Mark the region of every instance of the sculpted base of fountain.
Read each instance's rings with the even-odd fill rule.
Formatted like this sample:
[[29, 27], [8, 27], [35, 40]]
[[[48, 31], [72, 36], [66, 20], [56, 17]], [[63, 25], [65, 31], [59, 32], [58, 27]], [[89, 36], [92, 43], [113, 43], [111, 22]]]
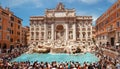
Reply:
[[36, 42], [31, 43], [29, 47], [29, 51], [25, 53], [50, 53], [48, 52], [53, 53], [71, 53], [69, 54], [77, 53], [81, 53], [81, 52], [83, 53], [88, 52], [92, 52], [92, 50], [94, 50], [95, 45], [94, 44], [90, 46], [89, 45], [81, 44], [80, 42], [70, 41], [66, 42], [61, 40], [57, 40], [55, 41], [51, 41], [40, 43], [41, 42], [38, 43], [34, 43]]

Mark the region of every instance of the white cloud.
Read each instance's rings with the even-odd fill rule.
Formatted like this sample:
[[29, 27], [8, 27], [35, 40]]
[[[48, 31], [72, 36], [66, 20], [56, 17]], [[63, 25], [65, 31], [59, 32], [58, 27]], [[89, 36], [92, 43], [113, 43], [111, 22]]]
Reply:
[[24, 4], [32, 4], [36, 7], [41, 7], [42, 5], [42, 4], [40, 0], [9, 0], [9, 7], [11, 7], [22, 6]]

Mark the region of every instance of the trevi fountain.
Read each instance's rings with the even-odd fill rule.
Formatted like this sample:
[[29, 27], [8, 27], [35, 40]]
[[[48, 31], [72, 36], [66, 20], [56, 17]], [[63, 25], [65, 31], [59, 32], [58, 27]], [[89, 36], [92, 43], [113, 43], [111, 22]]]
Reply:
[[92, 62], [96, 62], [99, 60], [94, 54], [90, 53], [95, 51], [94, 47], [95, 48], [96, 46], [93, 40], [92, 39], [93, 35], [92, 34], [93, 30], [92, 29], [92, 16], [80, 16], [76, 15], [75, 10], [76, 9], [69, 9], [65, 8], [63, 4], [61, 3], [59, 3], [56, 8], [52, 9], [46, 9], [45, 14], [45, 16], [31, 16], [30, 19], [30, 35], [29, 50], [25, 53], [23, 54], [19, 57], [11, 61], [19, 61], [17, 62], [26, 61], [31, 61], [29, 62], [37, 61], [41, 62], [42, 61], [47, 62], [58, 61], [56, 62], [74, 61], [82, 63], [87, 62], [94, 63]]

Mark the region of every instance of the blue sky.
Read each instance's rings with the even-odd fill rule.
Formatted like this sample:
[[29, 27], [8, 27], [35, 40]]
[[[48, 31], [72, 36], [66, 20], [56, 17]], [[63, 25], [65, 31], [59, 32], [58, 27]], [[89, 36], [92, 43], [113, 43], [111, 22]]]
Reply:
[[35, 15], [39, 16], [44, 15], [45, 11], [46, 8], [52, 9], [50, 8], [55, 8], [58, 3], [61, 2], [65, 5], [66, 8], [75, 8], [76, 10], [76, 14], [79, 15], [84, 15], [93, 16], [93, 25], [95, 25], [95, 20], [107, 10], [111, 5], [117, 1], [118, 0], [0, 0], [0, 5], [1, 3], [2, 7], [9, 7], [12, 12], [14, 12], [14, 14], [22, 19], [23, 19], [23, 26], [29, 26], [29, 17], [31, 16], [35, 16]]

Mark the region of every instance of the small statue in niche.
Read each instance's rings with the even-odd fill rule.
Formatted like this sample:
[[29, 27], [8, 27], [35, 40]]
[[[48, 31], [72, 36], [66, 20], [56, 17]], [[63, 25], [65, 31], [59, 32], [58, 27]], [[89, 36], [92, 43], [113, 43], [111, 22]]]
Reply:
[[72, 32], [70, 32], [70, 39], [72, 39]]
[[49, 31], [48, 33], [48, 37], [50, 40], [51, 37], [51, 33]]

